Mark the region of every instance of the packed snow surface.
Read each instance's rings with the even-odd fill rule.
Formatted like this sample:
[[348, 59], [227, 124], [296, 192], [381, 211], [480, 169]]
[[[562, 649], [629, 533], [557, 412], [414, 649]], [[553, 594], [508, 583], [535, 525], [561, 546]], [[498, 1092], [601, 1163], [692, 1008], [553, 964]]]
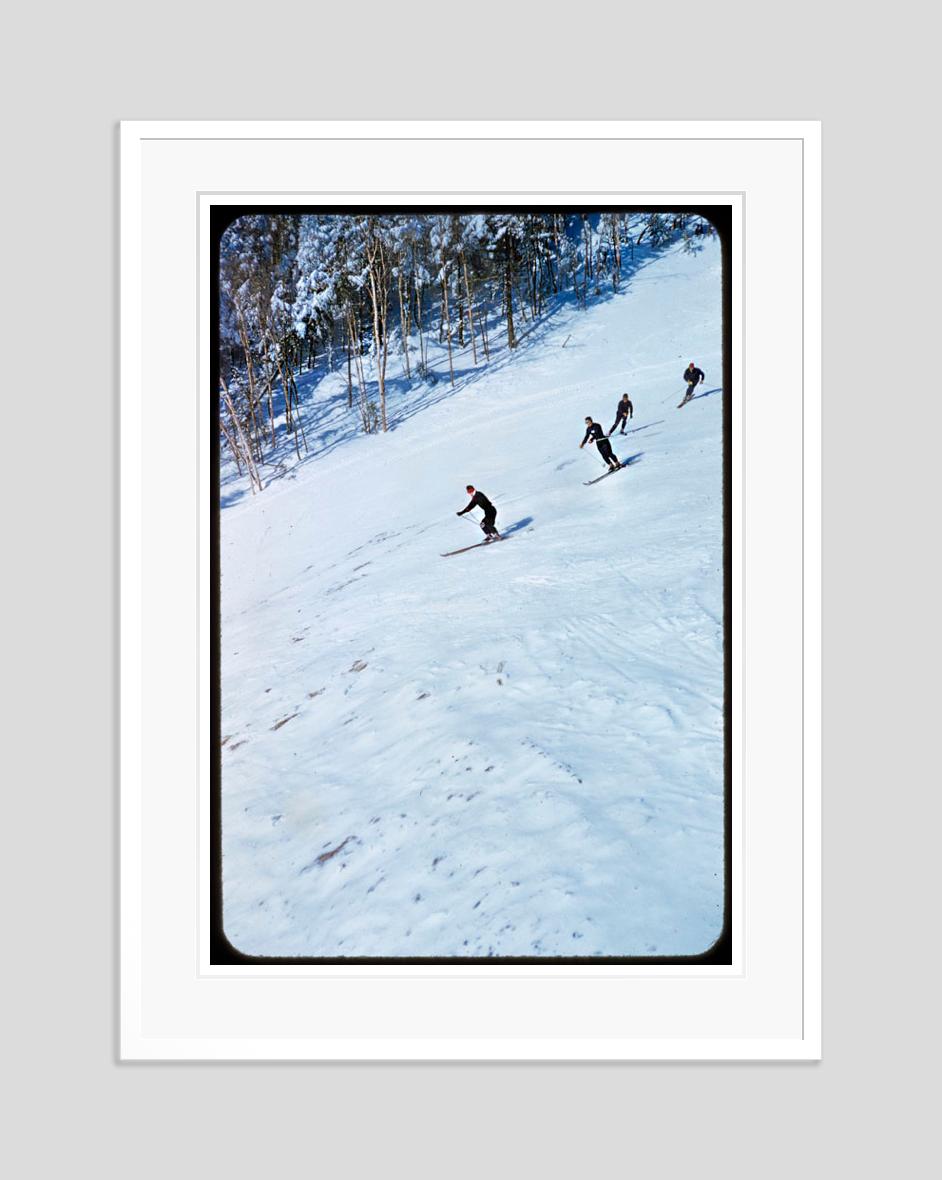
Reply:
[[[455, 391], [442, 352], [433, 352], [437, 383], [406, 382], [391, 359], [390, 433], [361, 435], [346, 404], [346, 369], [317, 370], [300, 383], [311, 455], [282, 471], [258, 497], [226, 472], [221, 517], [223, 923], [230, 942], [245, 954], [275, 956], [617, 956], [698, 954], [718, 938], [723, 916], [722, 314], [720, 246], [712, 239], [695, 255], [673, 249], [639, 266], [620, 291], [583, 309], [569, 303], [537, 325], [518, 323], [524, 339], [511, 355], [492, 326], [492, 362], [474, 367], [468, 347], [457, 353]], [[587, 487], [604, 470], [594, 446], [579, 450], [586, 414], [611, 427], [617, 400], [627, 390], [635, 406], [628, 434], [611, 438], [625, 469]], [[472, 516], [457, 519], [470, 482], [495, 503], [503, 542], [445, 558], [440, 555], [484, 539]], [[683, 370], [692, 358], [707, 376], [696, 397], [679, 411]]]

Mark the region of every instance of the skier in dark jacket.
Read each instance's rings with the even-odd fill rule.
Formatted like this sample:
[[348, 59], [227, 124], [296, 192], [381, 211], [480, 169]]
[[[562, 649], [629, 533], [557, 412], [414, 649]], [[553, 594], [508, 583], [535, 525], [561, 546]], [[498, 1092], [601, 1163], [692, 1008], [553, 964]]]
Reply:
[[593, 421], [591, 417], [586, 417], [585, 421], [587, 427], [585, 435], [580, 446], [580, 450], [589, 442], [594, 442], [599, 452], [611, 471], [620, 470], [621, 464], [613, 453], [610, 445], [602, 427]]
[[618, 403], [616, 409], [616, 419], [613, 425], [608, 432], [609, 437], [621, 423], [621, 434], [625, 434], [625, 427], [628, 419], [633, 418], [633, 406], [626, 392]]
[[496, 509], [486, 496], [471, 485], [467, 485], [466, 490], [471, 496], [470, 503], [462, 510], [455, 514], [461, 516], [467, 513], [474, 507], [479, 507], [483, 510], [484, 516], [481, 522], [481, 527], [488, 539], [500, 539], [500, 535], [495, 526], [496, 514]]
[[683, 374], [683, 378], [687, 384], [687, 390], [685, 396], [680, 405], [686, 404], [692, 398], [694, 389], [705, 379], [703, 371], [694, 365], [692, 360]]

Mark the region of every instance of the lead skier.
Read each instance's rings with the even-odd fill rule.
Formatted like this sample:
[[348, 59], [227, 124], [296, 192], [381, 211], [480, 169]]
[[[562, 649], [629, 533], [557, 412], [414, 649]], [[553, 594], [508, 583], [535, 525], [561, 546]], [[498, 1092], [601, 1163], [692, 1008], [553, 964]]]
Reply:
[[587, 427], [585, 435], [580, 446], [580, 450], [590, 441], [594, 441], [598, 451], [608, 466], [610, 471], [615, 471], [621, 469], [621, 464], [612, 452], [611, 445], [606, 437], [603, 429], [599, 423], [595, 423], [591, 417], [587, 416], [585, 420]]
[[458, 511], [455, 515], [462, 516], [475, 507], [480, 507], [485, 515], [479, 525], [485, 533], [488, 541], [501, 538], [495, 525], [496, 517], [496, 509], [489, 499], [481, 492], [476, 490], [473, 485], [467, 485], [466, 490], [471, 497], [470, 503], [462, 510]]

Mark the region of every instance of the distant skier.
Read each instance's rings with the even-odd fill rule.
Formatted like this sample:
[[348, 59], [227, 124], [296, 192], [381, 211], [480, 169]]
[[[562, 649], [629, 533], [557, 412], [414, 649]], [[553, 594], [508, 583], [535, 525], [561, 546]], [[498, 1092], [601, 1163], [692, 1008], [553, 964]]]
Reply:
[[633, 406], [626, 392], [617, 404], [616, 411], [616, 419], [608, 434], [610, 436], [620, 424], [621, 428], [620, 434], [626, 434], [625, 427], [628, 419], [633, 418]]
[[594, 422], [592, 418], [587, 416], [585, 420], [587, 427], [585, 435], [580, 446], [581, 450], [589, 441], [594, 442], [599, 452], [611, 471], [620, 470], [621, 464], [615, 456], [600, 424]]
[[705, 380], [705, 376], [702, 370], [695, 366], [692, 360], [683, 374], [683, 378], [687, 383], [687, 388], [686, 393], [682, 401], [678, 407], [685, 405], [693, 396], [693, 391], [699, 384]]
[[488, 540], [500, 539], [500, 535], [495, 526], [496, 516], [496, 509], [486, 496], [471, 485], [467, 485], [466, 490], [471, 496], [471, 502], [462, 510], [455, 514], [461, 517], [475, 507], [479, 507], [483, 510], [484, 516], [480, 524]]

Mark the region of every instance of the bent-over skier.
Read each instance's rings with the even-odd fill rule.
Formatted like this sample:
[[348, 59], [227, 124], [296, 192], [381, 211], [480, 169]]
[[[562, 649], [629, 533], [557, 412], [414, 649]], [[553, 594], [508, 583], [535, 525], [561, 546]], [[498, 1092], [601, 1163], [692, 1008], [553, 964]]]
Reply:
[[585, 420], [587, 428], [583, 440], [580, 444], [580, 450], [590, 441], [594, 442], [599, 452], [611, 471], [620, 470], [621, 464], [615, 456], [600, 424], [594, 422], [588, 415]]
[[633, 406], [626, 392], [617, 404], [615, 421], [608, 433], [609, 437], [621, 423], [621, 434], [625, 434], [625, 427], [628, 419], [633, 418]]
[[683, 378], [687, 385], [686, 393], [680, 405], [681, 406], [687, 403], [693, 396], [693, 391], [699, 384], [705, 380], [705, 376], [702, 370], [695, 366], [692, 360], [683, 374]]
[[496, 516], [496, 508], [482, 492], [476, 490], [473, 485], [467, 485], [466, 490], [471, 497], [470, 503], [462, 510], [455, 513], [460, 517], [475, 507], [480, 507], [485, 515], [479, 525], [485, 533], [488, 540], [495, 539], [500, 539], [500, 535], [495, 526]]

